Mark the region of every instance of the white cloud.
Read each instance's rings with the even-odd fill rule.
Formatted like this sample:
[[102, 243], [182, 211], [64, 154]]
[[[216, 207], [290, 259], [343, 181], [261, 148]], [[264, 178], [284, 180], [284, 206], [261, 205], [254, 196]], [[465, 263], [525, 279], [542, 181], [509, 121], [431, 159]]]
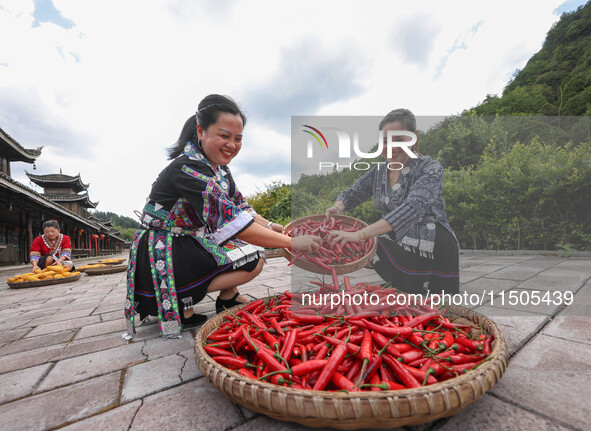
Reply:
[[[46, 146], [37, 163], [37, 173], [52, 173], [61, 167], [66, 174], [80, 174], [90, 185], [90, 200], [100, 201], [99, 209], [131, 216], [134, 209], [140, 209], [156, 176], [166, 164], [165, 148], [174, 143], [186, 118], [194, 112], [201, 97], [216, 92], [233, 96], [250, 115], [243, 150], [232, 165], [240, 189], [247, 195], [276, 179], [289, 180], [290, 134], [289, 119], [272, 131], [262, 117], [265, 108], [279, 109], [286, 115], [382, 115], [395, 107], [406, 106], [419, 115], [447, 115], [475, 105], [489, 93], [500, 93], [510, 75], [541, 47], [545, 34], [559, 17], [552, 13], [563, 1], [519, 2], [419, 2], [301, 1], [292, 3], [268, 1], [181, 1], [53, 0], [57, 10], [76, 25], [69, 30], [48, 22], [33, 28], [33, 1], [9, 0], [0, 7], [0, 39], [6, 41], [0, 47], [0, 126], [26, 147]], [[13, 176], [27, 183], [23, 171], [31, 166], [15, 162]], [[301, 106], [311, 112], [291, 112]]]

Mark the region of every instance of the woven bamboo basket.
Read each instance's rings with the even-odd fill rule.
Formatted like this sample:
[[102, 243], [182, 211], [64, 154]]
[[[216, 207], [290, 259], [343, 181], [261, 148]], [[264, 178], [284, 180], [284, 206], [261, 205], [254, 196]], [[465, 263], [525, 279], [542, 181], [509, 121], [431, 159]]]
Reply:
[[118, 258], [111, 261], [103, 260], [98, 261], [99, 264], [112, 265], [118, 265], [122, 263], [127, 259], [123, 258]]
[[[340, 265], [332, 265], [335, 269], [337, 274], [347, 274], [358, 270], [366, 266], [369, 261], [375, 256], [377, 249], [377, 243], [374, 238], [374, 245], [367, 254], [356, 261]], [[292, 264], [298, 267], [311, 272], [319, 274], [330, 274], [330, 272], [311, 262], [302, 259], [298, 259]], [[369, 226], [366, 223], [353, 217], [342, 215], [334, 215], [335, 220], [342, 220], [344, 227], [352, 227], [357, 221], [359, 229]], [[325, 215], [321, 215], [315, 215], [304, 217], [294, 220], [285, 226], [285, 231], [289, 231], [292, 227], [309, 220], [315, 222], [325, 220]], [[281, 249], [282, 254], [287, 260], [291, 261], [295, 255], [290, 251], [286, 249]]]
[[90, 268], [85, 270], [85, 273], [90, 276], [100, 275], [104, 275], [116, 273], [123, 272], [127, 270], [127, 265], [108, 265], [110, 266], [95, 268]]
[[79, 280], [82, 274], [72, 276], [55, 279], [44, 280], [34, 281], [28, 281], [16, 283], [12, 282], [7, 282], [8, 286], [13, 289], [28, 288], [38, 287], [50, 285], [67, 283]]
[[392, 391], [349, 393], [292, 389], [246, 378], [213, 361], [203, 348], [203, 343], [207, 336], [221, 324], [226, 313], [238, 311], [240, 306], [219, 314], [202, 326], [195, 337], [195, 359], [198, 366], [209, 381], [231, 401], [242, 405], [251, 410], [281, 421], [295, 422], [310, 427], [331, 427], [340, 429], [393, 428], [408, 425], [418, 425], [456, 414], [490, 390], [501, 378], [508, 364], [508, 352], [505, 340], [497, 325], [487, 317], [464, 307], [449, 305], [447, 316], [460, 316], [460, 322], [464, 319], [480, 331], [480, 324], [487, 334], [494, 334], [491, 359], [475, 369], [453, 379], [420, 388]]
[[97, 265], [98, 263], [99, 262], [94, 262], [92, 263], [86, 264], [76, 268], [76, 271], [83, 272], [84, 272], [89, 269], [94, 269], [92, 268], [85, 268], [86, 265]]

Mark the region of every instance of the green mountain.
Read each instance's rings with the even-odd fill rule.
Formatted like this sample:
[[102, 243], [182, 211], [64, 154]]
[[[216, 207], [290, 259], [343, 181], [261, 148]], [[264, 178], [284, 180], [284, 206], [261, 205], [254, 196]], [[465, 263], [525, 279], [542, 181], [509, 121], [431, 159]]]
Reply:
[[591, 115], [591, 1], [575, 11], [563, 14], [560, 19], [548, 32], [542, 49], [531, 58], [523, 69], [515, 74], [513, 80], [507, 84], [501, 97], [487, 96], [486, 100], [473, 110], [480, 115], [512, 115], [516, 114], [562, 116]]

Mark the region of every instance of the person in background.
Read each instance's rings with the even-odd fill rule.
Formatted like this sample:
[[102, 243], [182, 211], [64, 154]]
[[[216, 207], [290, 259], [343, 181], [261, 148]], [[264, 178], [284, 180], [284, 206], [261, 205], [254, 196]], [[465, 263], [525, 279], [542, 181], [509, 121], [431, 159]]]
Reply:
[[[377, 165], [360, 178], [356, 183], [338, 196], [334, 205], [326, 210], [326, 217], [352, 209], [371, 198], [382, 214], [380, 220], [357, 232], [334, 231], [330, 234], [332, 242], [362, 241], [371, 237], [377, 237], [377, 259], [374, 259], [373, 266], [380, 277], [402, 291], [421, 294], [446, 292], [452, 294], [459, 292], [459, 246], [454, 233], [447, 220], [442, 192], [443, 168], [438, 161], [418, 153], [418, 142], [409, 149], [418, 157], [413, 158], [400, 147], [394, 147], [389, 158], [386, 143], [388, 131], [409, 131], [417, 134], [415, 115], [409, 109], [396, 109], [387, 114], [380, 123], [379, 129], [384, 132], [384, 142], [382, 154], [390, 168], [386, 168], [386, 164]], [[391, 138], [398, 142], [410, 141], [410, 136], [395, 136]]]
[[197, 112], [187, 120], [178, 139], [168, 152], [170, 163], [159, 175], [153, 185], [141, 216], [142, 225], [135, 235], [130, 253], [127, 283], [128, 293], [125, 303], [125, 314], [128, 320], [127, 338], [133, 338], [135, 314], [139, 312], [140, 320], [149, 315], [159, 317], [163, 337], [177, 337], [181, 329], [201, 324], [208, 318], [204, 315], [195, 314], [193, 307], [211, 292], [219, 292], [215, 305], [217, 312], [250, 301], [237, 290], [239, 286], [252, 280], [262, 271], [264, 260], [264, 247], [287, 248], [310, 251], [319, 247], [320, 238], [307, 236], [292, 239], [283, 233], [283, 226], [267, 220], [256, 213], [238, 190], [228, 165], [239, 153], [243, 145], [243, 129], [247, 119], [235, 102], [226, 96], [213, 94], [206, 97], [199, 103]]
[[73, 263], [71, 260], [71, 241], [69, 236], [61, 234], [59, 223], [55, 220], [50, 220], [43, 223], [42, 227], [43, 231], [42, 235], [34, 239], [30, 249], [30, 260], [33, 271], [37, 269], [43, 269], [50, 265], [59, 265], [68, 266], [73, 269]]

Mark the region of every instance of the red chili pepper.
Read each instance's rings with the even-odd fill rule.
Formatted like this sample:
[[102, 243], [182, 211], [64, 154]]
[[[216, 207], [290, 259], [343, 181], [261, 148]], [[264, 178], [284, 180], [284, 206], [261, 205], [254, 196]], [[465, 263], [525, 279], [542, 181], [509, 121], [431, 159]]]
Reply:
[[360, 373], [359, 378], [356, 384], [359, 384], [363, 376], [366, 367], [370, 360], [373, 347], [372, 337], [370, 331], [366, 329], [363, 334], [363, 338], [359, 352], [357, 355], [362, 361], [362, 368]]
[[204, 345], [204, 350], [211, 356], [228, 356], [235, 357], [235, 356], [232, 352], [215, 347], [206, 345], [205, 347]]
[[270, 321], [272, 328], [276, 331], [278, 335], [283, 336], [285, 335], [278, 323], [277, 319], [275, 317], [271, 317], [269, 321]]
[[371, 359], [367, 368], [364, 373], [360, 374], [360, 380], [356, 384], [358, 385], [365, 382], [378, 372], [379, 369], [382, 364], [382, 359], [380, 355], [376, 354]]
[[[427, 374], [428, 369], [426, 370], [420, 370], [418, 369], [405, 364], [402, 364], [411, 375], [417, 379], [417, 381], [418, 381], [422, 382], [426, 380], [426, 384], [432, 384], [437, 383], [437, 379], [431, 375]], [[431, 368], [433, 372], [435, 371]]]
[[238, 371], [238, 374], [242, 375], [242, 376], [250, 378], [255, 380], [257, 379], [255, 375], [250, 371], [244, 368], [240, 368]]
[[369, 380], [369, 384], [373, 386], [370, 386], [370, 391], [381, 391], [382, 389], [379, 385], [380, 381], [380, 377], [376, 372]]
[[404, 385], [409, 388], [416, 388], [422, 386], [403, 366], [403, 365], [387, 353], [384, 353], [382, 356], [383, 361], [387, 364]]
[[345, 356], [347, 349], [344, 344], [338, 344], [330, 356], [328, 361], [322, 370], [316, 382], [313, 387], [313, 390], [323, 390], [331, 378], [339, 364], [340, 364]]
[[242, 310], [247, 311], [245, 312], [250, 312], [254, 310], [260, 305], [264, 305], [263, 299], [258, 299], [243, 307]]
[[382, 363], [379, 369], [379, 373], [382, 381], [395, 381], [394, 377], [388, 367], [387, 368], [383, 362]]
[[348, 379], [342, 374], [337, 371], [335, 371], [331, 377], [331, 381], [340, 389], [352, 392], [357, 390], [354, 383]]
[[483, 354], [490, 355], [492, 352], [492, 335], [484, 340], [483, 350]]
[[286, 338], [285, 343], [282, 348], [280, 352], [280, 356], [286, 360], [289, 360], [292, 354], [295, 345], [297, 334], [297, 329], [292, 329], [288, 334]]
[[450, 348], [454, 343], [454, 338], [452, 333], [448, 331], [444, 331], [443, 334], [443, 338], [440, 343], [440, 347], [443, 346], [442, 348], [445, 349]]
[[239, 358], [228, 356], [215, 356], [211, 358], [222, 365], [226, 367], [237, 369], [243, 368], [247, 365], [247, 360], [243, 358]]
[[423, 358], [424, 352], [420, 350], [416, 349], [412, 350], [410, 350], [401, 354], [399, 357], [404, 363], [408, 363]]
[[[413, 333], [413, 329], [409, 327], [389, 327], [378, 325], [365, 319], [361, 319], [362, 325], [367, 328], [379, 332], [392, 338], [398, 336], [408, 336]], [[356, 323], [357, 321], [354, 322], [350, 320], [351, 323]]]
[[245, 338], [249, 340], [250, 344], [255, 351], [256, 355], [267, 365], [274, 371], [283, 370], [285, 367], [280, 364], [274, 357], [272, 352], [266, 348], [262, 348], [256, 345], [251, 338], [247, 331], [243, 328]]
[[438, 312], [430, 312], [432, 313], [427, 313], [414, 317], [413, 319], [406, 323], [406, 327], [414, 328], [421, 324], [438, 317], [439, 316]]
[[462, 338], [456, 337], [454, 342], [465, 347], [471, 350], [472, 351], [482, 351], [483, 349], [483, 345], [475, 340], [471, 340], [466, 338]]

